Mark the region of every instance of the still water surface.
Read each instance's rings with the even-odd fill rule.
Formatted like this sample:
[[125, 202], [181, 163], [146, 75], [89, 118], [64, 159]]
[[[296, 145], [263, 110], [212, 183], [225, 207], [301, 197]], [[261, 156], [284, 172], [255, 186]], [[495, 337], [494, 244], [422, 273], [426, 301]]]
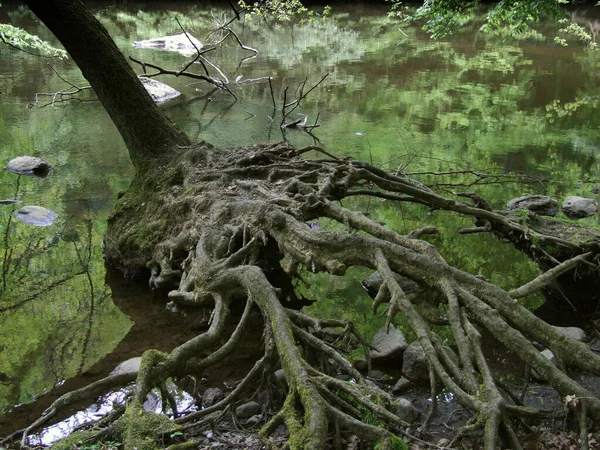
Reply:
[[[383, 7], [371, 6], [336, 6], [333, 17], [325, 22], [283, 25], [255, 20], [233, 25], [244, 43], [260, 51], [256, 58], [229, 39], [207, 56], [228, 79], [237, 99], [191, 79], [158, 77], [184, 94], [162, 106], [169, 116], [191, 136], [225, 147], [286, 139], [298, 146], [314, 144], [314, 138], [300, 131], [281, 132], [279, 110], [274, 111], [269, 83], [244, 81], [271, 76], [275, 102], [280, 105], [287, 86], [288, 99], [305, 78], [309, 87], [328, 73], [326, 81], [309, 95], [291, 121], [306, 116], [312, 124], [318, 115], [320, 127], [313, 132], [323, 146], [338, 154], [368, 160], [387, 168], [425, 174], [414, 176], [430, 182], [427, 172], [475, 170], [496, 176], [483, 178], [467, 172], [435, 180], [445, 193], [463, 189], [479, 191], [498, 209], [511, 198], [527, 193], [546, 193], [561, 199], [568, 195], [592, 196], [591, 191], [598, 181], [600, 52], [591, 52], [574, 43], [565, 49], [553, 43], [558, 27], [549, 23], [515, 41], [479, 34], [476, 25], [469, 25], [458, 38], [433, 42], [417, 28], [387, 18]], [[80, 87], [87, 84], [72, 62], [41, 59], [0, 46], [0, 164], [20, 155], [42, 156], [55, 168], [45, 180], [0, 172], [0, 199], [17, 199], [28, 205], [39, 205], [56, 211], [60, 217], [52, 227], [36, 228], [15, 221], [11, 213], [21, 206], [0, 206], [0, 258], [2, 262], [0, 309], [0, 416], [0, 436], [15, 425], [15, 417], [33, 414], [15, 406], [29, 403], [64, 383], [71, 388], [109, 372], [119, 361], [141, 354], [148, 346], [169, 349], [188, 332], [179, 319], [163, 315], [164, 296], [148, 293], [115, 276], [107, 277], [100, 246], [107, 219], [119, 192], [125, 190], [134, 174], [122, 141], [101, 105], [89, 93], [76, 101], [52, 104], [52, 97], [35, 95], [71, 88], [61, 77]], [[485, 237], [457, 236], [455, 230], [470, 223], [446, 214], [357, 199], [357, 206], [401, 232], [417, 228], [424, 217], [442, 228], [436, 240], [448, 261], [509, 288], [535, 275], [535, 268], [515, 251]], [[131, 42], [179, 32], [176, 16], [189, 32], [207, 44], [221, 38], [210, 31], [228, 10], [205, 10], [169, 3], [154, 2], [141, 10], [133, 3], [97, 14], [126, 55], [176, 70], [189, 59], [179, 54], [133, 48]], [[357, 284], [364, 271], [354, 271], [350, 280], [315, 274], [309, 295], [319, 299], [312, 313], [343, 315], [357, 321], [369, 336], [381, 323], [370, 316], [368, 299]], [[52, 37], [26, 9], [2, 8], [0, 18], [51, 41]], [[583, 24], [599, 16], [593, 10], [576, 12]], [[160, 337], [146, 333], [148, 324], [161, 327]]]

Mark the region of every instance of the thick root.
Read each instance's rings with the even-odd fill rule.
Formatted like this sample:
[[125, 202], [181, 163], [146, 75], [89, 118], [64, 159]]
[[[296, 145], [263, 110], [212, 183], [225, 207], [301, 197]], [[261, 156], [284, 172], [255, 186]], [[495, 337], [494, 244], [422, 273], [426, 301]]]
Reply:
[[[600, 420], [600, 402], [562, 369], [545, 359], [532, 343], [532, 339], [547, 346], [567, 366], [600, 375], [600, 358], [585, 345], [563, 336], [516, 302], [517, 298], [543, 288], [549, 282], [583, 264], [596, 265], [597, 249], [591, 245], [573, 245], [561, 238], [542, 234], [489, 209], [478, 197], [475, 206], [438, 195], [430, 189], [402, 175], [392, 175], [368, 164], [334, 158], [326, 160], [303, 160], [297, 156], [309, 150], [274, 146], [224, 151], [205, 148], [192, 148], [169, 168], [142, 174], [122, 199], [107, 237], [107, 257], [124, 265], [150, 260], [151, 286], [170, 286], [169, 299], [182, 305], [215, 306], [210, 329], [166, 354], [153, 351], [145, 352], [134, 392], [123, 417], [112, 425], [123, 424], [125, 448], [150, 448], [158, 430], [168, 429], [166, 417], [151, 419], [141, 406], [149, 390], [162, 387], [168, 378], [193, 374], [235, 352], [252, 308], [259, 309], [265, 324], [263, 356], [229, 395], [209, 408], [175, 419], [187, 430], [222, 418], [237, 402], [256, 394], [256, 384], [271, 378], [279, 365], [283, 370], [287, 386], [286, 398], [261, 432], [266, 442], [277, 427], [284, 424], [289, 433], [289, 449], [323, 449], [329, 436], [348, 431], [388, 447], [405, 434], [407, 425], [391, 412], [388, 395], [366, 381], [344, 357], [342, 352], [321, 340], [318, 333], [323, 326], [336, 326], [368, 348], [351, 323], [340, 320], [318, 321], [284, 306], [299, 299], [292, 282], [301, 268], [342, 276], [349, 267], [360, 266], [378, 270], [383, 282], [375, 298], [374, 308], [388, 301], [387, 324], [392, 323], [398, 313], [406, 318], [428, 359], [433, 394], [439, 381], [477, 417], [468, 430], [483, 430], [485, 449], [497, 448], [501, 435], [512, 448], [520, 448], [510, 420], [514, 417], [539, 417], [547, 413], [522, 407], [498, 385], [483, 354], [478, 329], [484, 328], [524, 361], [563, 396], [572, 395], [584, 402], [585, 419]], [[447, 264], [433, 246], [420, 238], [437, 230], [427, 226], [403, 236], [357, 212], [338, 206], [336, 201], [351, 195], [366, 195], [370, 192], [391, 200], [418, 203], [467, 215], [487, 223], [485, 230], [504, 230], [523, 240], [540, 240], [568, 249], [573, 256], [530, 282], [509, 292]], [[434, 331], [432, 316], [420, 314], [413, 297], [405, 292], [396, 279], [401, 274], [435, 297], [435, 308], [442, 304], [456, 346], [451, 351]], [[233, 304], [246, 304], [237, 328], [227, 339], [223, 327]], [[343, 225], [347, 232], [331, 232], [306, 225], [321, 216]], [[139, 419], [155, 427], [154, 437], [147, 439], [127, 426]], [[335, 369], [354, 378], [354, 384], [334, 379], [321, 361], [333, 362]], [[364, 416], [375, 417], [380, 426], [367, 423]], [[298, 344], [313, 354], [306, 359]], [[209, 349], [213, 352], [201, 359], [198, 355]], [[367, 183], [373, 190], [362, 189]]]

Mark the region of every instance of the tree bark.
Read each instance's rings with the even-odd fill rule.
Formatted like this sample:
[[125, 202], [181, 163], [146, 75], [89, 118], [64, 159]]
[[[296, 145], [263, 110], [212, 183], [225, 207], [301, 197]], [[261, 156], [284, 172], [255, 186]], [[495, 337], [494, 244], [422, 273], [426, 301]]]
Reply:
[[95, 91], [100, 101], [117, 127], [129, 151], [134, 166], [139, 170], [151, 163], [156, 164], [156, 159], [170, 155], [179, 146], [189, 145], [188, 138], [163, 112], [153, 101], [124, 57], [106, 30], [79, 0], [25, 0], [28, 6], [59, 40]]

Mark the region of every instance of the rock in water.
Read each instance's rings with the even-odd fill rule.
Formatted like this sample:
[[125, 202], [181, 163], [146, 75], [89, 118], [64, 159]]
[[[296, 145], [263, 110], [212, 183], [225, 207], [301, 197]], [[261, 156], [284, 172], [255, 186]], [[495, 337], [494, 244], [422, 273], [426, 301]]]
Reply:
[[127, 373], [138, 373], [141, 363], [141, 357], [134, 357], [120, 363], [116, 367], [110, 374], [112, 376], [119, 375]]
[[25, 206], [13, 213], [14, 217], [27, 224], [35, 226], [48, 226], [52, 225], [57, 217], [57, 213], [43, 207], [37, 206]]
[[190, 34], [181, 33], [175, 35], [159, 37], [157, 38], [140, 41], [134, 41], [133, 46], [139, 48], [151, 48], [177, 52], [183, 55], [190, 55], [195, 54], [204, 46], [201, 42]]
[[21, 175], [31, 175], [41, 177], [45, 177], [51, 169], [51, 166], [44, 160], [38, 157], [26, 156], [22, 156], [13, 159], [8, 162], [6, 169], [11, 172]]
[[179, 96], [181, 93], [173, 88], [166, 84], [153, 79], [147, 77], [141, 76], [139, 78], [142, 83], [152, 98], [155, 103], [159, 103]]

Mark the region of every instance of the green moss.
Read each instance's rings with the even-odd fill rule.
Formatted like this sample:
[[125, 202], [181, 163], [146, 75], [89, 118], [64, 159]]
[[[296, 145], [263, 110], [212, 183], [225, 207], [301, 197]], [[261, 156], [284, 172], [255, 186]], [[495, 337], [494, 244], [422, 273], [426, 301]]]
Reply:
[[[125, 415], [113, 424], [112, 431], [110, 438], [114, 440], [122, 438], [123, 445], [126, 449], [136, 448], [140, 450], [152, 450], [164, 447], [163, 443], [158, 441], [159, 436], [168, 434], [182, 430], [182, 427], [174, 423], [166, 416], [145, 411], [135, 407], [128, 410]], [[99, 433], [94, 431], [78, 431], [52, 445], [52, 449], [71, 450], [75, 449], [90, 450], [97, 448], [108, 448], [107, 440], [103, 446], [96, 439]], [[112, 441], [111, 446], [119, 446], [122, 444]], [[104, 434], [101, 439], [108, 439]]]
[[200, 445], [198, 441], [189, 441], [185, 442], [171, 445], [166, 449], [168, 450], [185, 450], [198, 449]]
[[137, 408], [128, 409], [128, 410], [121, 420], [121, 424], [123, 431], [123, 439], [126, 448], [136, 448], [139, 450], [152, 450], [164, 447], [157, 442], [157, 438], [161, 435], [170, 433], [181, 430], [181, 426], [174, 423], [165, 415], [160, 415]]
[[95, 439], [98, 434], [97, 432], [87, 430], [85, 431], [80, 431], [73, 433], [67, 437], [53, 444], [52, 447], [53, 449], [62, 450], [71, 450], [82, 447], [84, 445], [88, 445], [96, 442]]
[[[391, 435], [390, 438], [391, 450], [408, 450], [408, 446], [402, 439], [395, 435]], [[387, 447], [387, 443], [383, 440], [379, 440], [381, 441], [376, 442], [374, 446], [374, 450], [381, 450]]]
[[305, 448], [308, 437], [306, 431], [298, 417], [297, 412], [293, 405], [293, 401], [288, 404], [284, 405], [286, 417], [286, 425], [288, 429], [289, 435], [288, 445], [291, 450], [301, 449]]
[[[360, 420], [365, 423], [381, 428], [385, 428], [385, 425], [372, 411], [361, 404], [351, 395], [343, 391], [339, 390], [336, 393], [336, 395], [354, 407], [361, 412], [361, 416]], [[378, 404], [381, 404], [381, 399], [376, 396], [374, 396], [371, 400]]]

